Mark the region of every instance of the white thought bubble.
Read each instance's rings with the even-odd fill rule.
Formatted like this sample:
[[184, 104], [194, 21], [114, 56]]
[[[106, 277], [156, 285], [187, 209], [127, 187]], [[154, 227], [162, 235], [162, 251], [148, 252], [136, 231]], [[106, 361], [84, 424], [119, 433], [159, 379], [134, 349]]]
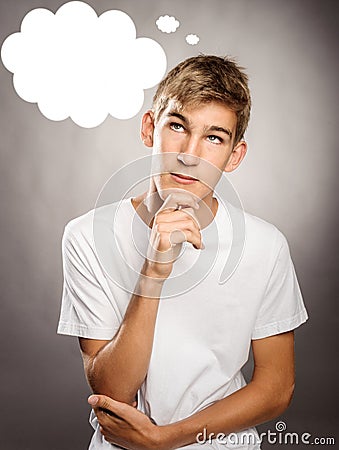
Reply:
[[108, 114], [119, 119], [129, 119], [139, 112], [144, 102], [144, 90], [154, 86], [162, 79], [167, 67], [166, 55], [162, 47], [155, 41], [145, 37], [137, 38], [134, 22], [126, 13], [118, 10], [109, 10], [98, 16], [88, 4], [77, 0], [63, 4], [54, 15], [49, 9], [39, 8], [30, 11], [24, 18], [21, 25], [21, 31], [10, 35], [4, 42], [1, 49], [1, 57], [4, 65], [13, 74], [13, 85], [18, 95], [27, 102], [37, 103], [42, 114], [50, 120], [59, 121], [69, 117], [80, 126], [90, 128], [97, 126], [105, 120]]
[[165, 33], [174, 33], [177, 29], [179, 27], [180, 23], [175, 17], [167, 15], [163, 16], [161, 16], [157, 19], [156, 24], [159, 30]]
[[194, 45], [199, 44], [197, 43], [201, 40], [200, 39], [197, 35], [193, 34], [190, 34], [186, 36], [186, 42], [190, 45]]

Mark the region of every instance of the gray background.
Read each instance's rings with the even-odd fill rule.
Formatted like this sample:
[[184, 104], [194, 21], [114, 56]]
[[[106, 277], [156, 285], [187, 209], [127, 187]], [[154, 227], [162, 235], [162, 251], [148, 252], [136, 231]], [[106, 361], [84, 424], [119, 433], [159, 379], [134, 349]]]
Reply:
[[[274, 223], [287, 236], [310, 317], [310, 321], [296, 332], [297, 370], [297, 386], [293, 403], [283, 416], [289, 431], [309, 432], [316, 436], [336, 436], [338, 420], [338, 394], [337, 381], [338, 359], [338, 284], [337, 269], [338, 217], [336, 197], [339, 178], [337, 174], [338, 154], [338, 5], [337, 1], [277, 0], [175, 0], [95, 1], [87, 1], [100, 13], [108, 9], [121, 9], [129, 14], [136, 24], [138, 36], [155, 38], [166, 50], [169, 68], [184, 58], [200, 52], [233, 55], [246, 67], [250, 76], [254, 107], [248, 135], [249, 152], [242, 166], [231, 178], [248, 211]], [[2, 242], [1, 261], [1, 419], [0, 448], [6, 450], [85, 450], [91, 433], [87, 420], [89, 409], [85, 400], [89, 392], [83, 373], [76, 338], [56, 336], [56, 331], [62, 286], [61, 241], [64, 226], [70, 219], [91, 209], [104, 182], [120, 166], [147, 152], [140, 143], [138, 133], [141, 113], [126, 122], [109, 118], [99, 127], [86, 131], [70, 121], [52, 122], [42, 116], [35, 105], [24, 102], [14, 93], [11, 74], [0, 65], [1, 233]], [[64, 2], [60, 0], [0, 0], [0, 42], [19, 29], [21, 20], [28, 11], [36, 7], [50, 8], [54, 12]], [[162, 14], [175, 15], [182, 24], [175, 34], [164, 35], [155, 26], [155, 20]], [[188, 46], [183, 38], [189, 33], [197, 33], [201, 40], [198, 46]], [[145, 108], [149, 107], [153, 89], [146, 93]], [[274, 427], [274, 422], [260, 426], [261, 432]]]

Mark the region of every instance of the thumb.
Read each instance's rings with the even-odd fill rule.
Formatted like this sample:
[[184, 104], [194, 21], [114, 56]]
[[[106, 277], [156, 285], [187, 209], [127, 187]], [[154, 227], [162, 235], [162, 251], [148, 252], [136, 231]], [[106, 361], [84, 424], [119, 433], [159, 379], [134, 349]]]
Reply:
[[92, 395], [88, 398], [88, 402], [92, 407], [99, 408], [109, 409], [110, 410], [114, 408], [114, 401], [109, 397], [102, 395], [94, 394], [96, 395]]

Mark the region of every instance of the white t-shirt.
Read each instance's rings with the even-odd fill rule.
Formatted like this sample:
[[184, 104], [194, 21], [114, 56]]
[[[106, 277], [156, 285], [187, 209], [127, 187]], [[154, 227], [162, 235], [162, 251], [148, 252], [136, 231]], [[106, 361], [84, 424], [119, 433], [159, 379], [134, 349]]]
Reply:
[[[232, 224], [227, 210], [220, 203], [214, 221], [202, 231], [205, 250], [195, 250], [191, 244], [185, 243], [182, 254], [175, 263], [170, 279], [165, 283], [157, 317], [153, 348], [147, 377], [139, 392], [138, 407], [160, 425], [171, 423], [183, 419], [229, 395], [246, 384], [240, 370], [248, 359], [251, 341], [292, 330], [307, 320], [307, 316], [291, 259], [286, 239], [276, 227], [245, 212], [245, 243], [241, 258], [232, 274], [224, 284], [218, 283], [232, 244]], [[64, 287], [58, 333], [96, 339], [111, 339], [117, 331], [123, 318], [134, 286], [143, 263], [150, 232], [149, 228], [136, 213], [130, 198], [89, 212], [71, 221], [66, 225], [63, 240]], [[259, 444], [245, 444], [256, 435], [256, 429], [251, 429], [238, 433], [238, 441], [232, 433], [232, 441], [226, 445], [215, 440], [207, 447], [220, 450], [235, 449], [261, 449]], [[110, 450], [117, 448], [103, 439], [95, 416], [92, 411], [90, 422], [95, 430], [89, 450]], [[205, 447], [193, 443], [184, 449], [200, 449]], [[244, 434], [254, 434], [249, 438]]]

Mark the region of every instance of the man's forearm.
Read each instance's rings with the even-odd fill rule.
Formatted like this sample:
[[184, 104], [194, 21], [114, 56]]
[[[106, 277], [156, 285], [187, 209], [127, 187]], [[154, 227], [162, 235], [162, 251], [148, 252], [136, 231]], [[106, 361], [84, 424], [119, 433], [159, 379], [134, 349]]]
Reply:
[[283, 412], [287, 407], [291, 399], [293, 391], [293, 386], [285, 388], [278, 384], [252, 381], [248, 385], [225, 398], [181, 421], [168, 425], [160, 427], [161, 442], [159, 447], [167, 450], [173, 449], [197, 442], [197, 436], [206, 429], [207, 438], [211, 433], [213, 439], [220, 433], [227, 434], [243, 430], [275, 418]]
[[[112, 340], [101, 347], [99, 351], [92, 353], [88, 359], [88, 352], [84, 359], [86, 372], [89, 383], [95, 393], [104, 394], [124, 403], [132, 403], [138, 390], [146, 377], [151, 356], [154, 336], [154, 331], [161, 292], [163, 283], [169, 276], [172, 270], [174, 262], [179, 255], [182, 243], [186, 241], [186, 232], [189, 237], [187, 241], [197, 248], [202, 248], [200, 229], [194, 215], [194, 208], [198, 206], [190, 194], [182, 195], [170, 194], [154, 217], [146, 259], [136, 288], [136, 293], [132, 296], [122, 323], [117, 333]], [[172, 233], [182, 230], [173, 243], [171, 239]], [[186, 212], [177, 209], [182, 205], [186, 206]], [[188, 209], [191, 213], [187, 213]]]
[[132, 403], [139, 388], [146, 377], [152, 350], [155, 326], [162, 286], [162, 282], [141, 275], [135, 290], [138, 294], [133, 294], [120, 327], [113, 339], [102, 348], [91, 360], [87, 368], [87, 378], [94, 392], [106, 395], [123, 402]]

